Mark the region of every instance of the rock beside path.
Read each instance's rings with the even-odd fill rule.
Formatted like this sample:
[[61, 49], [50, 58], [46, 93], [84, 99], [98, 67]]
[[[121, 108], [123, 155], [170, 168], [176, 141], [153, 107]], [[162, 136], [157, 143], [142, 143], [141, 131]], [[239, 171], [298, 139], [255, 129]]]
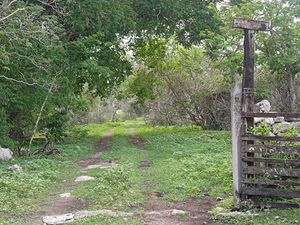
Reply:
[[21, 173], [23, 170], [21, 166], [17, 164], [16, 164], [12, 166], [11, 166], [7, 169], [9, 172], [16, 173]]
[[103, 169], [107, 169], [115, 167], [115, 164], [113, 163], [102, 163], [100, 164], [95, 164], [86, 166], [84, 169], [87, 170], [98, 168]]
[[74, 215], [74, 219], [77, 220], [84, 218], [100, 215], [108, 215], [114, 217], [119, 217], [117, 216], [124, 217], [131, 217], [135, 214], [131, 213], [123, 212], [109, 210], [103, 209], [104, 210], [88, 211], [87, 210], [76, 212]]
[[63, 193], [59, 195], [61, 196], [59, 197], [63, 198], [67, 198], [71, 197], [71, 193]]
[[0, 162], [1, 160], [3, 161], [7, 161], [12, 159], [13, 157], [13, 152], [8, 148], [2, 148], [0, 145]]
[[42, 220], [44, 224], [45, 225], [51, 225], [62, 224], [69, 223], [74, 221], [74, 215], [72, 213], [68, 213], [68, 214], [59, 215], [49, 216], [44, 216], [42, 219]]
[[95, 180], [95, 177], [87, 176], [80, 176], [76, 178], [75, 182], [80, 182], [92, 180]]
[[109, 210], [103, 209], [104, 210], [89, 211], [87, 210], [79, 211], [73, 214], [74, 213], [63, 214], [61, 215], [45, 216], [42, 218], [44, 225], [49, 225], [64, 224], [72, 222], [78, 220], [82, 219], [99, 215], [108, 215], [114, 217], [131, 217], [135, 214], [132, 213], [116, 211]]

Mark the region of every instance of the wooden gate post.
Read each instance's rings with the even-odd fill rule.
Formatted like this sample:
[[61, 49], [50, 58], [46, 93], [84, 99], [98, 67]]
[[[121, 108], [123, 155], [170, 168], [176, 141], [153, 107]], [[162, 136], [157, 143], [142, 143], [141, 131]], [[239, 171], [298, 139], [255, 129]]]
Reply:
[[[247, 20], [239, 18], [235, 18], [233, 26], [235, 28], [240, 28], [244, 29], [244, 70], [242, 84], [242, 99], [241, 112], [237, 114], [238, 106], [232, 106], [232, 127], [233, 161], [234, 189], [235, 207], [240, 209], [240, 205], [242, 194], [242, 178], [243, 180], [242, 171], [242, 152], [241, 135], [247, 133], [247, 129], [254, 126], [254, 118], [244, 118], [243, 123], [242, 120], [241, 113], [244, 112], [253, 112], [254, 102], [254, 74], [255, 52], [255, 31], [264, 31], [269, 30], [271, 26], [270, 22], [263, 21]], [[238, 104], [236, 96], [232, 96], [232, 104]], [[245, 145], [249, 144], [253, 144], [253, 141], [246, 141]], [[248, 157], [252, 154], [253, 157], [253, 153], [249, 153], [247, 155]], [[248, 164], [250, 167], [253, 162], [249, 162]]]

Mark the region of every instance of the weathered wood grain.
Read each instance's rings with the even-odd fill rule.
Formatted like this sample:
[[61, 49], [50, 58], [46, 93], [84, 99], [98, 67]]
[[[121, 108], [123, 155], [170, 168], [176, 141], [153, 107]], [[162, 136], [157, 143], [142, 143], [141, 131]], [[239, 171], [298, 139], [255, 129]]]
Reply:
[[249, 30], [266, 31], [271, 29], [271, 23], [270, 21], [266, 21], [250, 20], [245, 19], [241, 18], [235, 18], [233, 24], [233, 28], [241, 28]]

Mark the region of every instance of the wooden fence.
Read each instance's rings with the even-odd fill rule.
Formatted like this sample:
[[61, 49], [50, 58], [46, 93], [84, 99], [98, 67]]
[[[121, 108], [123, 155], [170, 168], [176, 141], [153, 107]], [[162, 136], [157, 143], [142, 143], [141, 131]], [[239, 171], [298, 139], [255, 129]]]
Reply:
[[[267, 206], [279, 208], [286, 208], [291, 207], [300, 208], [300, 137], [272, 136], [263, 136], [250, 134], [248, 129], [242, 129], [241, 142], [241, 150], [241, 199], [243, 200], [250, 199], [256, 206]], [[286, 118], [300, 118], [300, 113], [252, 113], [242, 113], [241, 117], [245, 120], [252, 119], [255, 117], [264, 117], [265, 118], [283, 116]]]

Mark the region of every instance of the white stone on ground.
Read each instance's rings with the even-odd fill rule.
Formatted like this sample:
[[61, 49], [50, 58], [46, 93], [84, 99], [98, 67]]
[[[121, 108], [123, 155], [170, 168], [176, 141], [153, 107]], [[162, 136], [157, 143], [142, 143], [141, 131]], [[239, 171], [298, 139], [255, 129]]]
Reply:
[[89, 211], [86, 210], [77, 212], [74, 215], [74, 219], [77, 220], [84, 218], [90, 217], [98, 215], [107, 215], [115, 217], [119, 216], [122, 217], [132, 217], [133, 215], [133, 213], [121, 212], [116, 211], [116, 212], [111, 210], [107, 210], [103, 209], [105, 210]]
[[88, 165], [88, 166], [84, 168], [86, 170], [98, 168], [104, 169], [113, 168], [114, 165], [105, 165], [98, 164], [94, 165]]
[[59, 195], [61, 196], [59, 197], [63, 198], [67, 198], [71, 197], [71, 193], [63, 193]]
[[183, 216], [188, 214], [188, 212], [183, 210], [174, 209], [171, 211], [171, 215], [174, 216]]
[[17, 164], [14, 165], [9, 167], [8, 170], [9, 172], [16, 173], [21, 173], [23, 170], [21, 166]]
[[7, 161], [12, 159], [13, 157], [13, 153], [10, 149], [6, 148], [2, 148], [0, 145], [0, 160]]
[[95, 177], [88, 176], [84, 175], [85, 176], [80, 176], [76, 178], [75, 182], [80, 182], [84, 181], [95, 180]]
[[249, 211], [245, 212], [234, 211], [232, 212], [228, 212], [218, 213], [218, 215], [226, 217], [230, 217], [243, 216], [259, 216], [259, 214], [255, 213], [247, 212]]
[[74, 221], [74, 215], [72, 213], [68, 213], [68, 214], [59, 215], [49, 216], [44, 216], [42, 219], [42, 220], [44, 224], [45, 225], [51, 225], [62, 224], [69, 223]]

